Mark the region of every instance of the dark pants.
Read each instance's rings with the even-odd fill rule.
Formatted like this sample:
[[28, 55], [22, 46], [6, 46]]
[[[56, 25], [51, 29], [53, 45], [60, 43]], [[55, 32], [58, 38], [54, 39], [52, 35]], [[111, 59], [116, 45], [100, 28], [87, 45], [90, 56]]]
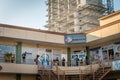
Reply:
[[76, 66], [78, 66], [78, 61], [76, 61]]

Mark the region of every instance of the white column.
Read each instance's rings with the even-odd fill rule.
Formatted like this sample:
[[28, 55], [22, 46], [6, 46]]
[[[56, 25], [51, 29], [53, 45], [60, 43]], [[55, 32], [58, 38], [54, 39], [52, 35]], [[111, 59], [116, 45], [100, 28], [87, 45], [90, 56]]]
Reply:
[[79, 8], [80, 4], [80, 0], [77, 0], [77, 8]]
[[58, 18], [60, 18], [60, 0], [58, 0]]
[[80, 0], [77, 0], [77, 7], [80, 3]]
[[70, 1], [68, 0], [68, 12], [69, 14], [70, 6]]
[[74, 15], [75, 19], [74, 20], [75, 24], [74, 22], [75, 26], [75, 32], [78, 32], [79, 30], [79, 19], [77, 18], [79, 14], [78, 14], [77, 10], [75, 13], [74, 11]]
[[[66, 6], [68, 6], [68, 10], [67, 13], [71, 12], [70, 11], [70, 0], [66, 0], [68, 1], [68, 5]], [[69, 20], [69, 16], [67, 14], [67, 22]]]
[[51, 7], [51, 14], [50, 12], [51, 16], [51, 19], [53, 19], [53, 13], [52, 15], [53, 10], [53, 7], [52, 0], [50, 1]]

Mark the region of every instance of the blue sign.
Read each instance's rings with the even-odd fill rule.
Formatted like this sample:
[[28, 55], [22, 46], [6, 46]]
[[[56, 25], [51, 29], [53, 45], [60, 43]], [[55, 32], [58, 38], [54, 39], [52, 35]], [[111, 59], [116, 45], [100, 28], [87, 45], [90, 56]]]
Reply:
[[65, 43], [69, 44], [70, 43], [85, 43], [86, 41], [86, 35], [84, 34], [74, 34], [72, 35], [68, 35], [64, 37], [64, 39]]
[[45, 68], [50, 69], [51, 68], [51, 64], [50, 60], [51, 62], [50, 57], [47, 53], [43, 53], [41, 57], [42, 66], [43, 64]]

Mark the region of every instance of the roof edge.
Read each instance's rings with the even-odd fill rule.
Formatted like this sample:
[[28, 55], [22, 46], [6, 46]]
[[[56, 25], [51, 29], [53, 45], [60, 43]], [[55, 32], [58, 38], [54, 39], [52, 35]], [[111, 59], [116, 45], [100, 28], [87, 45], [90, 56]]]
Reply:
[[103, 20], [116, 14], [120, 13], [120, 10], [116, 11], [112, 13], [102, 17], [97, 20]]
[[17, 26], [13, 25], [5, 24], [0, 23], [0, 26], [3, 27], [11, 28], [24, 30], [34, 31], [38, 32], [47, 33], [60, 35], [66, 35], [66, 33], [55, 32], [51, 31], [44, 30], [31, 28], [27, 28], [23, 26]]

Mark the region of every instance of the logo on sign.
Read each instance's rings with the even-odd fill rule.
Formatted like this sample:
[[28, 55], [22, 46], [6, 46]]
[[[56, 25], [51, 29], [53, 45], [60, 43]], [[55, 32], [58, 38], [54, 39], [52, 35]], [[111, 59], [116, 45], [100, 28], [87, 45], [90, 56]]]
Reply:
[[65, 38], [65, 42], [69, 43], [72, 42], [73, 38], [72, 36], [66, 36]]

